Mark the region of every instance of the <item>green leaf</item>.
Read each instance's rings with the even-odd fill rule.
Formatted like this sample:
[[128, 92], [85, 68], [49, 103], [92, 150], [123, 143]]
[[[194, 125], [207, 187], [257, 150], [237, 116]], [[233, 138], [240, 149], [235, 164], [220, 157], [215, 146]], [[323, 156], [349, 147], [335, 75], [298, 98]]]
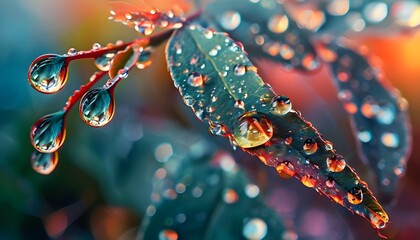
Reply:
[[[224, 34], [220, 33], [214, 33], [196, 26], [190, 26], [177, 31], [173, 36], [167, 46], [167, 60], [170, 72], [175, 84], [186, 104], [190, 106], [199, 118], [209, 122], [212, 132], [229, 138], [245, 151], [260, 158], [266, 165], [276, 167], [281, 176], [287, 175], [297, 177], [306, 185], [329, 197], [350, 210], [366, 218], [377, 228], [383, 228], [388, 221], [388, 217], [367, 186], [336, 152], [333, 148], [331, 143], [323, 139], [314, 127], [308, 122], [303, 119], [298, 111], [281, 108], [288, 105], [278, 101], [288, 99], [276, 96], [269, 85], [265, 84], [256, 72], [256, 68], [252, 65], [244, 52], [234, 41]], [[245, 66], [245, 70], [241, 67], [238, 71], [238, 66]]]
[[204, 7], [203, 17], [206, 22], [210, 22], [218, 31], [225, 31], [234, 39], [241, 42], [249, 53], [251, 57], [263, 57], [280, 63], [287, 68], [308, 71], [318, 69], [319, 63], [316, 57], [316, 53], [310, 41], [309, 37], [297, 24], [284, 8], [283, 5], [273, 0], [265, 1], [255, 1], [233, 0], [229, 1], [221, 0], [215, 0]]
[[225, 153], [218, 152], [213, 156], [206, 156], [195, 162], [188, 158], [183, 161], [173, 173], [168, 168], [166, 177], [156, 180], [153, 197], [157, 201], [149, 207], [150, 212], [143, 225], [142, 239], [167, 239], [162, 237], [176, 236], [180, 239], [263, 239], [282, 239], [284, 228], [282, 222], [273, 210], [266, 206], [256, 185], [250, 184], [244, 174], [235, 163], [232, 157]]
[[411, 144], [412, 140], [411, 127], [408, 115], [408, 103], [393, 86], [384, 79], [383, 73], [380, 73], [380, 69], [376, 67], [372, 67], [364, 56], [349, 49], [332, 43], [329, 47], [336, 53], [337, 57], [331, 64], [331, 70], [333, 74], [339, 97], [350, 116], [354, 134], [360, 147], [359, 149], [362, 157], [376, 173], [381, 192], [385, 200], [392, 201], [393, 194], [396, 190], [398, 181], [405, 172], [407, 163], [411, 150]]

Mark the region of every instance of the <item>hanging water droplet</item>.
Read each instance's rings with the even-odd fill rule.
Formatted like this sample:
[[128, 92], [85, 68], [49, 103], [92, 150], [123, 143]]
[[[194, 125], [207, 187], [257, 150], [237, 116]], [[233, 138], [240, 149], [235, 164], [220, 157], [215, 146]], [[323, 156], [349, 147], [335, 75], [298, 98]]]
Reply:
[[355, 205], [360, 204], [363, 200], [363, 195], [362, 190], [356, 187], [352, 188], [347, 194], [347, 198], [350, 203]]
[[285, 32], [288, 28], [289, 24], [289, 20], [287, 16], [282, 14], [278, 14], [271, 17], [268, 21], [267, 25], [270, 31], [271, 31], [274, 33], [281, 33]]
[[110, 89], [99, 88], [101, 89], [93, 89], [88, 91], [82, 98], [80, 102], [79, 109], [79, 113], [81, 118], [84, 122], [90, 126], [95, 127], [101, 127], [109, 123], [114, 115], [115, 107], [115, 101], [112, 93]]
[[235, 102], [234, 107], [237, 108], [244, 109], [244, 102], [242, 100], [238, 100], [236, 101]]
[[58, 154], [57, 152], [47, 153], [43, 153], [36, 151], [35, 150], [32, 154], [31, 159], [31, 164], [33, 169], [37, 172], [41, 174], [47, 175], [51, 173], [56, 168], [58, 161]]
[[399, 138], [397, 134], [390, 132], [386, 132], [381, 135], [381, 139], [382, 145], [383, 143], [386, 147], [393, 148], [397, 148], [399, 145]]
[[295, 171], [294, 167], [292, 163], [288, 161], [284, 161], [277, 165], [276, 169], [278, 173], [278, 174], [281, 178], [288, 179], [294, 176], [295, 175]]
[[155, 28], [155, 24], [154, 26], [153, 22], [149, 21], [145, 20], [147, 21], [141, 21], [137, 24], [135, 26], [135, 30], [138, 32], [143, 34], [147, 36], [153, 33], [153, 32]]
[[306, 186], [310, 188], [311, 188], [315, 187], [316, 183], [316, 181], [313, 177], [308, 175], [303, 175], [305, 176], [302, 176], [301, 182]]
[[176, 231], [169, 229], [165, 229], [159, 232], [159, 240], [178, 240], [178, 235]]
[[97, 50], [101, 48], [101, 45], [99, 43], [95, 43], [92, 45], [92, 48], [93, 50]]
[[326, 159], [327, 166], [329, 171], [334, 172], [339, 172], [343, 171], [346, 166], [346, 163], [342, 156], [335, 154], [334, 155]]
[[245, 238], [249, 240], [260, 240], [264, 238], [267, 234], [267, 225], [265, 221], [259, 218], [254, 218], [246, 222], [246, 223], [243, 228], [242, 233]]
[[234, 74], [237, 76], [241, 76], [245, 74], [246, 72], [246, 66], [245, 66], [241, 64], [236, 64], [234, 67]]
[[65, 57], [58, 55], [54, 54], [50, 54], [41, 56], [34, 60], [34, 61], [29, 68], [28, 77], [29, 82], [32, 87], [38, 91], [44, 93], [48, 94], [57, 92], [63, 88], [67, 80], [68, 72], [68, 64]]
[[267, 118], [264, 114], [255, 112], [247, 112], [241, 116], [235, 124], [233, 132], [233, 137], [238, 145], [243, 148], [250, 148], [259, 146], [265, 143], [270, 140], [273, 135], [273, 129], [271, 121]]
[[51, 153], [56, 151], [60, 148], [63, 143], [65, 139], [66, 132], [65, 125], [65, 111], [60, 111], [55, 113], [47, 115], [39, 119], [32, 127], [30, 132], [30, 136], [31, 142], [35, 149], [41, 152], [46, 153]]
[[148, 67], [152, 64], [151, 58], [152, 50], [148, 48], [142, 50], [138, 58], [136, 63], [136, 67], [139, 69], [144, 69]]
[[310, 155], [315, 153], [317, 151], [318, 147], [318, 146], [315, 140], [313, 139], [307, 139], [304, 144], [303, 147], [303, 151], [304, 151], [306, 155]]
[[112, 53], [106, 53], [103, 55], [95, 59], [95, 63], [96, 67], [102, 71], [109, 71], [110, 69], [111, 64], [114, 57], [115, 57], [115, 53], [111, 52]]
[[235, 29], [240, 25], [241, 21], [241, 16], [238, 12], [234, 11], [227, 11], [223, 13], [222, 14], [219, 19], [219, 24], [226, 30], [231, 31]]
[[224, 202], [226, 202], [228, 204], [232, 204], [238, 201], [238, 195], [235, 190], [234, 190], [230, 188], [226, 189], [225, 189], [223, 193], [223, 198]]
[[285, 96], [277, 96], [273, 98], [270, 111], [275, 115], [281, 116], [286, 114], [291, 110], [292, 106], [292, 104], [289, 98]]
[[190, 85], [194, 87], [198, 87], [203, 85], [204, 81], [202, 75], [196, 72], [191, 72], [193, 73], [190, 73], [187, 79], [187, 83]]
[[76, 55], [77, 54], [77, 50], [75, 48], [71, 48], [67, 51], [67, 55], [72, 56]]

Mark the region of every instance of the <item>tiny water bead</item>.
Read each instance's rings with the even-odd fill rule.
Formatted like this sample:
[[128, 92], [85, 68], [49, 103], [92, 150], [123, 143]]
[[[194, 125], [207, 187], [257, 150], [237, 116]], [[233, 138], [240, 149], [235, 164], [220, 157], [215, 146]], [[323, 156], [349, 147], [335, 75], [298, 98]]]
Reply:
[[57, 152], [49, 153], [43, 153], [36, 151], [35, 150], [31, 156], [31, 164], [33, 169], [37, 172], [41, 174], [46, 175], [50, 174], [56, 168], [58, 161], [58, 154]]
[[342, 156], [334, 154], [334, 155], [326, 159], [328, 170], [332, 172], [339, 172], [343, 171], [346, 166], [346, 163]]
[[245, 66], [241, 64], [236, 64], [234, 67], [234, 74], [237, 76], [241, 76], [245, 74], [246, 72], [246, 66]]
[[285, 96], [277, 96], [273, 98], [270, 111], [275, 115], [281, 116], [287, 114], [292, 108], [292, 104], [289, 98]]
[[264, 238], [267, 234], [267, 229], [268, 231], [267, 225], [265, 221], [259, 218], [254, 218], [245, 223], [243, 228], [242, 233], [245, 238], [249, 240], [260, 240]]
[[376, 213], [369, 213], [369, 218], [373, 226], [378, 229], [381, 229], [385, 227], [389, 220], [389, 219], [388, 215], [384, 212], [378, 212]]
[[152, 21], [140, 21], [139, 23], [134, 26], [136, 27], [134, 27], [136, 31], [147, 36], [152, 34], [154, 32], [155, 26]]
[[295, 175], [295, 171], [294, 167], [292, 163], [288, 161], [284, 161], [277, 165], [276, 169], [279, 176], [284, 179], [288, 179], [294, 176]]
[[169, 229], [165, 229], [159, 232], [159, 240], [178, 240], [178, 235], [176, 231]]
[[235, 101], [234, 107], [237, 108], [244, 109], [245, 105], [244, 107], [244, 101], [240, 100], [236, 100], [238, 101]]
[[67, 80], [68, 72], [68, 64], [66, 58], [62, 56], [54, 54], [50, 54], [41, 56], [34, 60], [34, 61], [29, 68], [28, 77], [29, 82], [32, 87], [38, 91], [44, 93], [48, 94], [57, 92], [63, 88]]
[[115, 100], [111, 91], [111, 89], [100, 88], [98, 89], [93, 89], [87, 92], [82, 98], [80, 102], [79, 108], [79, 112], [82, 120], [87, 124], [93, 127], [101, 127], [109, 123], [114, 115], [115, 107]]
[[242, 115], [235, 124], [233, 128], [233, 137], [237, 144], [239, 146], [243, 148], [250, 148], [259, 146], [265, 143], [270, 140], [273, 135], [273, 127], [271, 121], [264, 114], [252, 111], [254, 112], [248, 112]]
[[46, 153], [51, 153], [56, 151], [60, 148], [63, 143], [65, 139], [66, 132], [65, 125], [65, 111], [60, 111], [55, 113], [47, 115], [38, 120], [32, 127], [30, 133], [30, 138], [31, 142], [35, 149], [41, 152]]
[[362, 190], [356, 187], [354, 188], [352, 188], [347, 194], [347, 198], [349, 202], [350, 203], [355, 205], [360, 204], [363, 200], [363, 195]]
[[303, 184], [307, 187], [311, 188], [315, 187], [316, 183], [315, 177], [314, 179], [313, 177], [308, 175], [303, 175], [305, 176], [302, 176], [301, 180], [302, 184]]
[[112, 61], [115, 56], [115, 53], [113, 52], [109, 53], [106, 53], [103, 55], [95, 59], [95, 63], [96, 67], [102, 71], [109, 71], [111, 66]]
[[196, 72], [191, 72], [187, 79], [187, 83], [192, 86], [194, 87], [198, 87], [203, 85], [204, 82], [203, 77], [202, 75]]
[[315, 140], [313, 139], [307, 139], [304, 144], [303, 147], [303, 151], [304, 151], [306, 155], [310, 155], [315, 153], [317, 151], [318, 147], [318, 146]]

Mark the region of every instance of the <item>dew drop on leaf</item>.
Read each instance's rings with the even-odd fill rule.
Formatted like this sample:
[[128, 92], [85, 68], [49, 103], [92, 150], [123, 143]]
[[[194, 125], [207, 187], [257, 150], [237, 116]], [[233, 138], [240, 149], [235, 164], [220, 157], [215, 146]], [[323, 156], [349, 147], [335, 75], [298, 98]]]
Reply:
[[212, 48], [209, 52], [209, 55], [214, 57], [215, 56], [218, 54], [218, 50], [216, 48]]
[[100, 88], [102, 89], [93, 89], [87, 92], [82, 98], [80, 102], [79, 109], [79, 113], [81, 118], [84, 122], [90, 126], [95, 127], [101, 127], [109, 123], [114, 115], [115, 107], [115, 101], [112, 94], [110, 89]]
[[56, 168], [58, 161], [58, 154], [57, 152], [47, 153], [43, 153], [36, 151], [35, 150], [32, 154], [31, 159], [31, 163], [32, 167], [36, 172], [41, 174], [46, 175], [50, 174]]
[[265, 143], [270, 140], [273, 135], [273, 129], [271, 121], [267, 118], [264, 114], [255, 112], [247, 112], [241, 116], [235, 124], [233, 132], [233, 137], [238, 145], [243, 148], [250, 148], [259, 146]]
[[77, 50], [75, 48], [71, 48], [67, 51], [67, 55], [72, 56], [76, 55], [77, 54]]
[[310, 155], [315, 153], [317, 151], [318, 147], [318, 146], [315, 140], [313, 139], [307, 139], [304, 144], [303, 147], [303, 151], [304, 151], [306, 155]]
[[287, 16], [282, 14], [278, 14], [271, 17], [268, 21], [268, 29], [274, 33], [281, 33], [285, 32], [288, 28], [289, 24], [289, 20]]
[[135, 30], [140, 33], [147, 36], [152, 34], [154, 32], [155, 26], [152, 21], [140, 21], [139, 23], [135, 25]]
[[41, 56], [34, 60], [34, 61], [29, 68], [28, 79], [32, 87], [38, 91], [44, 93], [48, 94], [57, 92], [63, 88], [67, 80], [68, 72], [68, 64], [65, 57], [58, 55], [54, 54], [50, 54]]
[[370, 221], [377, 229], [381, 229], [385, 227], [389, 220], [389, 218], [387, 214], [383, 212], [377, 212], [375, 213], [369, 213], [369, 217]]
[[236, 100], [238, 101], [235, 101], [234, 107], [237, 108], [244, 109], [244, 101], [240, 100]]
[[193, 105], [195, 101], [194, 98], [188, 95], [184, 95], [186, 96], [183, 96], [183, 100], [185, 104], [185, 105], [190, 106], [192, 106]]
[[35, 149], [41, 152], [46, 153], [51, 153], [56, 151], [60, 148], [64, 141], [66, 133], [65, 124], [65, 111], [60, 111], [55, 113], [47, 115], [38, 120], [31, 128], [30, 136], [31, 142]]
[[159, 232], [159, 240], [178, 240], [178, 235], [176, 231], [169, 229], [165, 229]]
[[326, 182], [327, 183], [325, 183], [328, 188], [333, 188], [335, 185], [335, 181], [333, 179], [329, 178]]
[[235, 29], [240, 25], [241, 21], [241, 16], [238, 12], [234, 11], [227, 11], [223, 13], [222, 14], [220, 17], [219, 22], [222, 27], [223, 28], [230, 31]]
[[105, 53], [105, 54], [95, 59], [95, 63], [96, 67], [102, 71], [109, 71], [111, 66], [112, 61], [115, 56], [115, 53]]
[[202, 75], [196, 72], [191, 72], [187, 79], [187, 83], [192, 86], [194, 87], [198, 87], [203, 85], [204, 81]]
[[234, 66], [234, 74], [237, 76], [241, 76], [245, 74], [246, 72], [246, 67], [244, 65], [238, 64]]
[[249, 240], [260, 240], [264, 238], [266, 236], [267, 232], [267, 225], [264, 220], [263, 220], [259, 218], [254, 218], [249, 220], [249, 221], [245, 223], [243, 228], [242, 233], [245, 238]]
[[101, 45], [99, 43], [95, 43], [92, 45], [92, 48], [93, 50], [97, 50], [101, 48]]
[[329, 171], [334, 172], [339, 172], [343, 171], [346, 166], [346, 163], [342, 156], [338, 155], [334, 155], [326, 159], [327, 166]]
[[349, 202], [350, 203], [355, 205], [360, 204], [363, 200], [363, 195], [362, 190], [356, 187], [352, 189], [347, 193], [347, 198]]
[[316, 183], [316, 181], [313, 177], [308, 175], [303, 175], [305, 176], [302, 176], [301, 182], [307, 187], [311, 188], [315, 187]]
[[270, 110], [274, 115], [281, 116], [286, 114], [291, 110], [292, 106], [292, 104], [289, 98], [285, 96], [277, 96], [273, 98], [271, 105], [271, 110]]
[[295, 171], [294, 167], [292, 163], [288, 161], [284, 161], [277, 165], [276, 169], [279, 176], [284, 179], [288, 179], [294, 176], [295, 175]]

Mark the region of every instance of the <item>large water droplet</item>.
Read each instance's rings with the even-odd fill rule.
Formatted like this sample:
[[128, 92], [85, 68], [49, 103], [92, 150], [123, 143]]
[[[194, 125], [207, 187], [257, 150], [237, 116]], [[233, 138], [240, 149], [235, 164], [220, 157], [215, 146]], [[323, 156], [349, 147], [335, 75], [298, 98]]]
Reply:
[[292, 163], [288, 161], [283, 161], [285, 162], [281, 162], [276, 168], [276, 169], [278, 173], [281, 178], [288, 179], [294, 176], [295, 174], [295, 172], [294, 167]]
[[264, 238], [266, 236], [267, 232], [267, 225], [264, 220], [263, 220], [259, 218], [254, 218], [246, 222], [246, 223], [243, 228], [242, 233], [245, 238], [249, 240], [260, 240]]
[[37, 172], [41, 174], [47, 175], [51, 173], [56, 168], [58, 161], [58, 154], [57, 152], [49, 153], [43, 153], [36, 151], [34, 151], [31, 157], [31, 164], [33, 169]]
[[57, 92], [63, 88], [67, 80], [68, 72], [68, 64], [65, 57], [58, 55], [54, 54], [50, 54], [41, 56], [34, 60], [34, 61], [29, 68], [28, 77], [29, 82], [33, 88], [40, 92], [48, 94]]
[[237, 108], [244, 109], [245, 105], [244, 106], [244, 101], [240, 100], [236, 100], [238, 101], [235, 101], [234, 107]]
[[334, 154], [334, 155], [326, 159], [327, 166], [330, 171], [333, 172], [341, 172], [346, 167], [346, 163], [342, 156]]
[[393, 148], [397, 148], [399, 145], [399, 138], [397, 134], [390, 132], [386, 132], [381, 135], [381, 139], [382, 145], [383, 143], [386, 147]]
[[134, 27], [136, 31], [143, 34], [147, 36], [152, 34], [154, 32], [155, 26], [152, 21], [141, 21]]
[[191, 72], [187, 79], [188, 84], [194, 87], [198, 87], [203, 85], [204, 81], [202, 75], [196, 72], [192, 72], [192, 74]]
[[271, 121], [267, 118], [264, 114], [255, 112], [247, 112], [241, 116], [235, 124], [233, 132], [233, 137], [238, 145], [243, 148], [250, 148], [259, 146], [265, 143], [270, 140], [273, 135], [273, 129]]
[[115, 57], [115, 53], [111, 52], [112, 53], [106, 53], [103, 55], [95, 59], [95, 63], [96, 67], [102, 71], [109, 71], [110, 69], [111, 64], [114, 57]]
[[234, 11], [225, 11], [220, 17], [219, 22], [222, 27], [226, 30], [231, 31], [235, 29], [240, 25], [241, 21], [241, 16], [238, 12]]
[[360, 204], [363, 200], [363, 195], [362, 190], [356, 187], [352, 189], [347, 193], [347, 198], [350, 203], [355, 205]]
[[273, 98], [270, 111], [275, 115], [281, 116], [286, 114], [291, 110], [292, 106], [292, 104], [289, 98], [285, 96], [277, 96]]
[[159, 232], [159, 240], [176, 240], [178, 239], [178, 235], [176, 231], [169, 229], [165, 229]]
[[305, 154], [309, 155], [313, 154], [317, 151], [318, 147], [318, 146], [315, 140], [313, 139], [307, 139], [304, 144], [303, 146], [303, 150], [305, 153]]
[[51, 153], [56, 151], [60, 148], [64, 141], [66, 133], [65, 124], [65, 111], [60, 111], [55, 113], [45, 116], [40, 119], [32, 126], [30, 134], [31, 143], [35, 148], [37, 150], [44, 153]]
[[278, 14], [280, 15], [275, 15], [271, 17], [268, 21], [268, 26], [269, 30], [275, 33], [282, 33], [286, 31], [289, 25], [289, 20], [287, 16], [282, 14]]
[[115, 101], [112, 94], [110, 89], [99, 88], [101, 89], [93, 89], [88, 91], [82, 98], [80, 102], [79, 109], [79, 113], [82, 120], [87, 124], [93, 127], [101, 127], [109, 123], [114, 115], [115, 105]]
[[316, 183], [315, 177], [314, 179], [313, 177], [308, 175], [303, 175], [305, 176], [302, 176], [301, 182], [306, 186], [310, 188], [311, 188], [315, 187]]
[[372, 213], [369, 213], [369, 218], [373, 226], [374, 225], [376, 229], [381, 229], [385, 227], [389, 220], [389, 219], [388, 215], [384, 212], [380, 212], [374, 213], [370, 212]]

